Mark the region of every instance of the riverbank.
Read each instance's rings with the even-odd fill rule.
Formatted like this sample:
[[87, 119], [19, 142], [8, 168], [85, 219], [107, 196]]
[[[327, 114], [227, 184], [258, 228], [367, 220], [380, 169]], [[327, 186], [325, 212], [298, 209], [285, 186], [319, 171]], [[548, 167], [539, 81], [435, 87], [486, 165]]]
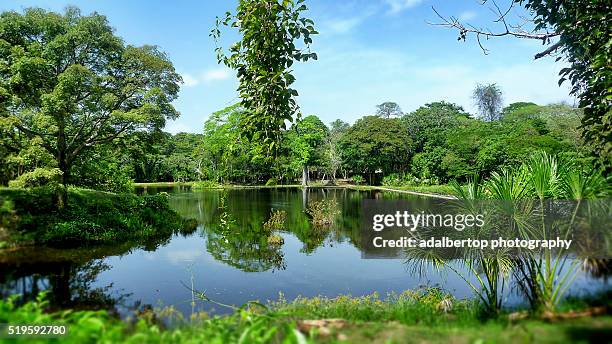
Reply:
[[[483, 319], [474, 301], [456, 300], [436, 288], [432, 288], [395, 294], [381, 300], [376, 294], [362, 297], [341, 296], [334, 298], [299, 298], [290, 302], [283, 299], [265, 305], [254, 303], [238, 308], [231, 315], [211, 317], [204, 313], [197, 313], [186, 319], [171, 309], [142, 311], [130, 319], [122, 321], [112, 317], [103, 311], [85, 311], [54, 313], [46, 313], [44, 299], [16, 307], [12, 299], [0, 301], [0, 322], [10, 324], [61, 324], [68, 327], [68, 334], [60, 339], [67, 343], [123, 342], [156, 343], [197, 343], [201, 342], [220, 343], [320, 343], [339, 342], [362, 343], [465, 343], [486, 342], [505, 343], [528, 342], [540, 343], [589, 342], [609, 338], [612, 333], [612, 316], [608, 315], [609, 295], [604, 294], [589, 298], [567, 300], [561, 313], [543, 316], [517, 317], [518, 312], [502, 314], [495, 318]], [[197, 301], [207, 300], [206, 296], [196, 293]], [[31, 336], [22, 340], [30, 343], [38, 341]], [[45, 338], [37, 342], [48, 342]]]
[[[309, 188], [345, 188], [353, 190], [362, 191], [376, 190], [396, 192], [411, 194], [419, 196], [439, 198], [450, 199], [455, 199], [454, 190], [451, 186], [447, 185], [415, 186], [382, 186], [360, 185], [347, 184], [331, 185], [325, 185], [319, 182], [308, 184]], [[160, 188], [189, 187], [197, 190], [216, 189], [264, 189], [287, 188], [302, 188], [302, 184], [272, 185], [246, 185], [224, 184], [203, 184], [197, 185], [196, 182], [160, 182], [156, 183], [134, 183], [134, 186], [140, 188]]]
[[119, 194], [72, 187], [68, 187], [68, 204], [60, 210], [56, 203], [56, 190], [43, 187], [30, 189], [10, 188], [0, 188], [0, 247], [6, 247], [44, 244], [65, 247], [121, 242], [131, 240], [151, 240], [160, 237], [167, 237], [176, 231], [187, 230], [195, 225], [182, 219], [174, 210], [170, 209], [167, 194], [139, 196], [132, 194]]

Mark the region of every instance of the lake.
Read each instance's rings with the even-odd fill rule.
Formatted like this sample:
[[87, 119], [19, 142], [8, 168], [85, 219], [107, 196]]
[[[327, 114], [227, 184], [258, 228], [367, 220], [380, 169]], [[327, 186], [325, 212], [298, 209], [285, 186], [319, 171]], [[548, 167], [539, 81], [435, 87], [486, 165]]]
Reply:
[[[391, 199], [408, 198], [418, 202], [415, 196], [385, 191], [355, 191], [342, 188], [283, 188], [191, 191], [185, 188], [150, 188], [137, 190], [142, 193], [170, 192], [170, 205], [184, 217], [195, 219], [199, 225], [193, 234], [179, 234], [150, 243], [118, 243], [113, 246], [76, 249], [28, 248], [0, 256], [0, 291], [3, 295], [18, 294], [23, 299], [31, 299], [42, 290], [51, 290], [51, 302], [58, 307], [81, 309], [104, 308], [122, 315], [145, 306], [172, 306], [185, 314], [191, 313], [191, 286], [218, 302], [237, 305], [253, 300], [277, 300], [281, 292], [286, 299], [304, 296], [350, 294], [356, 296], [377, 292], [382, 295], [425, 286], [440, 286], [460, 298], [472, 297], [472, 293], [461, 279], [451, 272], [441, 273], [431, 270], [419, 275], [404, 261], [397, 259], [363, 259], [360, 247], [360, 213], [362, 199]], [[326, 198], [338, 200], [340, 212], [332, 226], [323, 230], [313, 228], [304, 210], [309, 202]], [[286, 210], [285, 230], [278, 233], [285, 241], [281, 246], [269, 245], [262, 233], [262, 225], [269, 217], [272, 209]], [[581, 273], [572, 287], [572, 294], [608, 287], [605, 281]], [[229, 310], [209, 303], [198, 302], [195, 309], [221, 313]], [[520, 297], [511, 291], [507, 295], [509, 305], [521, 302]]]

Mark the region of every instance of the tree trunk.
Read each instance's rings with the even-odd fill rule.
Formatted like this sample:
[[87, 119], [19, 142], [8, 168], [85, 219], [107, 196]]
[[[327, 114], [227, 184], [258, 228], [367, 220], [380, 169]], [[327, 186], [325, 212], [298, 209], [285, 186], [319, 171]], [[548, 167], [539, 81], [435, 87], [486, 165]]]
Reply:
[[308, 177], [309, 175], [308, 168], [305, 164], [303, 167], [302, 176], [302, 186], [307, 187], [308, 185]]
[[62, 173], [61, 178], [61, 183], [62, 187], [56, 191], [56, 196], [57, 206], [60, 210], [64, 208], [67, 204], [68, 193], [67, 186], [69, 181], [70, 175], [70, 168], [66, 154], [66, 150], [67, 150], [65, 134], [63, 125], [60, 125], [58, 135], [58, 145], [57, 150], [58, 154], [57, 159], [59, 169]]

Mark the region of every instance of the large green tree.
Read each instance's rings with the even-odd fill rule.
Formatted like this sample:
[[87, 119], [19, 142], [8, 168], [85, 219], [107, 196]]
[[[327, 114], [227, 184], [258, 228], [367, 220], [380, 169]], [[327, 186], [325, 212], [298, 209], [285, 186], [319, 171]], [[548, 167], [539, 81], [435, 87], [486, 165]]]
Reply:
[[403, 113], [400, 107], [397, 103], [388, 101], [380, 104], [376, 106], [376, 115], [377, 115], [384, 118], [401, 117]]
[[[256, 139], [268, 146], [268, 154], [277, 149], [280, 141], [282, 130], [286, 128], [286, 123], [294, 121], [294, 116], [299, 117], [299, 108], [294, 98], [299, 94], [292, 86], [295, 80], [291, 68], [294, 62], [316, 59], [317, 55], [310, 51], [311, 36], [317, 34], [312, 20], [302, 16], [302, 12], [308, 10], [303, 0], [239, 0], [235, 14], [228, 12], [223, 19], [217, 18], [216, 26], [210, 34], [218, 43], [220, 39], [222, 26], [237, 28], [241, 38], [229, 47], [229, 55], [221, 47], [217, 47], [218, 61], [237, 71], [239, 83], [238, 89], [242, 106], [246, 110], [241, 120], [241, 127], [247, 137]], [[300, 41], [304, 46], [299, 46]]]
[[329, 136], [329, 130], [319, 118], [311, 114], [299, 121], [289, 132], [287, 136], [287, 145], [291, 153], [292, 159], [291, 163], [295, 169], [301, 169], [302, 173], [302, 185], [308, 185], [309, 173], [309, 167], [314, 166], [321, 166], [324, 158], [324, 145], [327, 141]]
[[462, 107], [455, 104], [442, 101], [440, 102], [429, 103], [420, 107], [416, 110], [402, 117], [402, 121], [408, 130], [412, 138], [416, 145], [417, 152], [423, 151], [426, 145], [442, 145], [446, 139], [447, 132], [458, 126], [460, 119], [469, 117]]
[[386, 174], [406, 168], [414, 151], [414, 144], [407, 129], [402, 125], [401, 120], [396, 118], [388, 119], [375, 116], [364, 116], [346, 131], [341, 140], [340, 146], [343, 159], [353, 173], [368, 175], [371, 184], [374, 180], [374, 174], [379, 170]]
[[342, 161], [342, 157], [340, 149], [340, 142], [342, 137], [350, 127], [349, 124], [339, 119], [337, 119], [330, 123], [330, 127], [329, 136], [327, 142], [327, 148], [325, 162], [325, 167], [332, 180], [334, 181], [339, 170], [343, 173], [344, 177], [346, 177], [345, 169], [342, 169], [343, 166]]
[[160, 130], [165, 124], [166, 119], [175, 119], [179, 114], [170, 103], [177, 97], [181, 79], [164, 53], [152, 46], [135, 47], [126, 44], [117, 36], [105, 17], [99, 14], [83, 15], [75, 8], [68, 8], [64, 14], [49, 12], [42, 9], [32, 8], [21, 13], [4, 11], [0, 16], [0, 93], [4, 99], [7, 111], [2, 113], [5, 122], [31, 139], [37, 139], [44, 148], [56, 158], [57, 167], [62, 171], [62, 181], [64, 185], [70, 183], [71, 169], [76, 160], [96, 146], [118, 140], [130, 133], [140, 130]]

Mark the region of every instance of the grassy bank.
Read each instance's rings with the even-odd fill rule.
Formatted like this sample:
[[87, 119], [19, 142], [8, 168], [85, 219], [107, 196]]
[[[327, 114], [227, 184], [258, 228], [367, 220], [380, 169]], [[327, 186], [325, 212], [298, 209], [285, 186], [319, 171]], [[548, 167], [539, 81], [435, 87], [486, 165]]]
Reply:
[[439, 185], [417, 186], [405, 186], [395, 187], [391, 186], [390, 188], [400, 190], [410, 191], [422, 193], [426, 193], [444, 195], [455, 195], [455, 190], [451, 186], [444, 184], [446, 185]]
[[[195, 190], [216, 189], [262, 189], [285, 188], [301, 188], [302, 184], [270, 185], [248, 185], [226, 184], [221, 184], [205, 182], [159, 182], [155, 183], [134, 183], [134, 186], [141, 188], [154, 187], [173, 187], [188, 186]], [[308, 187], [342, 187], [357, 190], [373, 190], [381, 188], [420, 193], [438, 195], [455, 195], [454, 189], [448, 185], [414, 186], [386, 186], [382, 187], [378, 186], [345, 184], [334, 186], [326, 186], [319, 182], [311, 182]]]
[[143, 183], [134, 183], [132, 184], [136, 187], [170, 187], [187, 186], [191, 186], [196, 182], [145, 182]]
[[360, 191], [375, 190], [394, 191], [418, 194], [425, 196], [429, 196], [436, 197], [434, 196], [454, 197], [455, 193], [454, 189], [448, 185], [415, 186], [380, 186], [358, 185], [346, 185], [342, 187], [346, 187], [353, 190], [362, 190]]
[[68, 203], [61, 211], [56, 204], [55, 191], [49, 188], [18, 189], [14, 188], [0, 188], [0, 241], [4, 242], [3, 246], [35, 244], [46, 244], [57, 245], [61, 247], [88, 244], [114, 243], [129, 240], [145, 240], [169, 235], [178, 230], [186, 229], [187, 224], [169, 207], [167, 194], [145, 196], [138, 196], [131, 194], [117, 194], [77, 188], [68, 188]]
[[[346, 342], [357, 343], [440, 343], [444, 342], [463, 343], [483, 342], [488, 343], [540, 342], [551, 343], [576, 342], [590, 342], [598, 338], [609, 338], [612, 333], [612, 317], [608, 315], [579, 317], [569, 320], [543, 320], [536, 317], [513, 321], [507, 313], [495, 319], [484, 320], [479, 317], [478, 307], [470, 301], [456, 300], [436, 288], [419, 291], [409, 291], [382, 299], [375, 295], [355, 298], [347, 296], [332, 298], [300, 298], [291, 302], [283, 300], [264, 305], [254, 303], [237, 309], [232, 315], [213, 317], [201, 313], [185, 319], [171, 309], [141, 312], [138, 316], [123, 321], [110, 317], [107, 313], [87, 311], [54, 313], [45, 313], [46, 304], [43, 299], [20, 306], [15, 306], [12, 299], [0, 301], [0, 322], [11, 324], [66, 324], [69, 328], [68, 335], [61, 340], [67, 343], [121, 342], [136, 343], [270, 343]], [[608, 295], [596, 298], [569, 302], [568, 307], [575, 309], [593, 309], [594, 305], [608, 304]], [[37, 342], [31, 338], [23, 338], [24, 342]]]

